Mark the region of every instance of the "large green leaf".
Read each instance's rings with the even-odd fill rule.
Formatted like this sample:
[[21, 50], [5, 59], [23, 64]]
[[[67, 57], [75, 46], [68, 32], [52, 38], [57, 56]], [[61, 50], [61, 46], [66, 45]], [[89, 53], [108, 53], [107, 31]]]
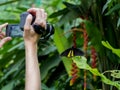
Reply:
[[[68, 39], [63, 35], [63, 31], [61, 29], [57, 28], [56, 29], [54, 36], [54, 41], [56, 46], [59, 53], [60, 54], [70, 46], [68, 44], [70, 43], [66, 40]], [[62, 59], [67, 72], [69, 74], [72, 67], [71, 66], [72, 62], [73, 61], [67, 58], [65, 58], [63, 57]]]
[[107, 84], [115, 86], [118, 90], [120, 90], [120, 84], [116, 81], [112, 81], [109, 79], [104, 75], [99, 72], [97, 68], [91, 68], [87, 63], [87, 59], [84, 57], [74, 57], [72, 58], [74, 62], [75, 62], [78, 67], [78, 68], [86, 70], [88, 70], [93, 74], [97, 76], [101, 77], [102, 82], [106, 83]]
[[40, 68], [41, 66], [41, 78], [42, 80], [46, 78], [47, 77], [49, 76], [47, 76], [50, 72], [49, 71], [54, 68], [58, 66], [60, 62], [60, 59], [57, 54], [51, 57], [48, 57], [50, 58], [46, 60], [41, 64]]

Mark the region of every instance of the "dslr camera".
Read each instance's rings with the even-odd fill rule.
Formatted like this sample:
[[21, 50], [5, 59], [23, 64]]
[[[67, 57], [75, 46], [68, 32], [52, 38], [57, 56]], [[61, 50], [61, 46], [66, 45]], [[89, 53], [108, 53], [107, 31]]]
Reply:
[[[9, 24], [6, 28], [6, 36], [17, 37], [22, 37], [23, 36], [23, 32], [26, 18], [30, 13], [28, 12], [23, 12], [20, 16], [20, 23], [18, 24]], [[39, 26], [35, 24], [32, 23], [34, 22], [36, 17], [31, 14], [33, 17], [31, 24], [33, 27], [36, 33], [41, 34], [42, 35], [40, 39], [48, 39], [53, 33], [54, 35], [54, 29], [53, 25], [49, 24], [51, 23], [46, 23], [46, 30], [42, 27], [39, 25]]]

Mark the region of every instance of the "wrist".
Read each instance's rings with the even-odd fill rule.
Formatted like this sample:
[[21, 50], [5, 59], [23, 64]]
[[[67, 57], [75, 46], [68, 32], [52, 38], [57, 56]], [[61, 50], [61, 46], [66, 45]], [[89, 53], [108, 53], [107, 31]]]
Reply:
[[25, 48], [28, 49], [37, 49], [37, 43], [25, 43]]
[[25, 46], [36, 46], [37, 44], [37, 42], [25, 41], [24, 42]]
[[25, 50], [26, 56], [32, 57], [34, 57], [32, 56], [37, 57], [37, 45], [25, 45]]

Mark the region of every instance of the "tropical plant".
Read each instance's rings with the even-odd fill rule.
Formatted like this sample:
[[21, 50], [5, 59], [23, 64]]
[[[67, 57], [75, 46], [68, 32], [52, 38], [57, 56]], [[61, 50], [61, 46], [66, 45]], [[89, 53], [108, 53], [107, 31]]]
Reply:
[[[120, 13], [119, 14], [120, 5], [120, 0], [50, 0], [43, 0], [45, 1], [37, 0], [28, 0], [27, 2], [23, 0], [1, 0], [0, 5], [0, 11], [3, 13], [0, 13], [0, 23], [8, 22], [11, 24], [19, 23], [20, 13], [25, 11], [33, 5], [44, 7], [48, 13], [48, 20], [50, 23], [54, 23], [55, 30], [55, 34], [47, 41], [40, 41], [39, 46], [38, 53], [38, 57], [40, 65], [42, 82], [42, 90], [95, 90], [99, 89], [106, 90], [115, 90], [119, 89], [119, 72], [120, 55], [119, 51], [120, 45], [120, 17], [119, 19]], [[13, 38], [13, 40], [7, 43], [0, 51], [0, 89], [3, 90], [17, 90], [15, 89], [23, 90], [25, 81], [24, 76], [25, 71], [24, 69], [25, 65], [24, 58], [25, 60], [24, 49], [24, 43], [22, 38]], [[75, 48], [80, 49], [84, 52], [84, 56], [80, 57], [76, 57], [72, 50], [71, 52], [71, 46]], [[70, 49], [67, 56], [74, 56], [72, 57], [62, 57], [59, 55], [67, 49]]]
[[[62, 35], [62, 37], [64, 37], [68, 38], [67, 40], [71, 41], [71, 35], [69, 34], [65, 35], [67, 31], [67, 33], [73, 31], [71, 32], [77, 31], [77, 35], [79, 32], [79, 36], [81, 36], [83, 34], [84, 40], [79, 38], [79, 40], [76, 40], [77, 46], [83, 48], [80, 46], [84, 45], [83, 49], [87, 58], [87, 62], [92, 63], [91, 59], [92, 60], [98, 59], [97, 60], [98, 66], [98, 68], [101, 73], [107, 71], [105, 70], [110, 70], [114, 69], [117, 70], [119, 66], [119, 60], [118, 56], [114, 55], [111, 51], [107, 49], [102, 46], [101, 41], [104, 40], [108, 41], [113, 47], [118, 48], [120, 47], [119, 38], [120, 40], [119, 34], [120, 30], [119, 29], [119, 1], [117, 0], [107, 0], [109, 1], [103, 0], [80, 0], [80, 3], [74, 4], [76, 3], [63, 2], [63, 3], [66, 7], [54, 13], [49, 17], [53, 18], [56, 17], [60, 18], [57, 24], [57, 26], [61, 27], [61, 31], [57, 30], [55, 36], [58, 35], [59, 38], [56, 39], [56, 36], [54, 40], [59, 51], [60, 47], [60, 46], [57, 41], [58, 39], [62, 41], [59, 35], [63, 34]], [[111, 90], [115, 89], [114, 87], [103, 84], [102, 85], [102, 89], [105, 90]], [[94, 47], [95, 50], [91, 58], [90, 60], [90, 48], [90, 47]], [[110, 74], [104, 74], [110, 79], [111, 79]], [[77, 29], [75, 31], [71, 28], [73, 27], [77, 27]], [[86, 85], [85, 83], [84, 89], [85, 90], [86, 90]], [[86, 76], [85, 76], [84, 81], [85, 82], [86, 82]], [[85, 41], [81, 44], [79, 43], [82, 41]], [[95, 51], [97, 52], [97, 59], [96, 56]], [[86, 30], [87, 32], [87, 34], [84, 33]], [[69, 28], [65, 28], [68, 26], [69, 26]], [[95, 63], [96, 63], [96, 61], [93, 62]], [[86, 72], [84, 72], [85, 74], [86, 75]], [[95, 64], [93, 65], [97, 66]], [[66, 43], [68, 44], [67, 41]], [[61, 53], [60, 50], [59, 52]], [[63, 30], [64, 28], [64, 32]], [[73, 36], [72, 38], [74, 38]], [[93, 57], [94, 59], [92, 59]], [[82, 20], [79, 20], [80, 19]], [[77, 22], [78, 21], [80, 22]]]

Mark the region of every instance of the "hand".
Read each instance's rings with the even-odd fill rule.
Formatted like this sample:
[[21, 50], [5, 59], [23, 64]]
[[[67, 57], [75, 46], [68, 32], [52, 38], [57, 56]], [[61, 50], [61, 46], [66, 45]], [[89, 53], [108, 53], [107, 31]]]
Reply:
[[[32, 15], [28, 15], [26, 19], [26, 21], [24, 27], [24, 32], [23, 36], [24, 36], [25, 45], [28, 45], [33, 44], [31, 45], [36, 44], [37, 44], [38, 41], [41, 35], [37, 34], [34, 30], [34, 29], [31, 24], [32, 20]], [[46, 27], [46, 21], [47, 15], [43, 9], [35, 8], [31, 8], [27, 10], [29, 11], [28, 12], [36, 16], [35, 22], [33, 24], [39, 25], [44, 28]]]
[[5, 37], [5, 33], [1, 31], [3, 30], [2, 29], [6, 27], [8, 24], [9, 23], [5, 23], [5, 24], [0, 25], [0, 48], [7, 42], [11, 40], [13, 38], [9, 37]]

